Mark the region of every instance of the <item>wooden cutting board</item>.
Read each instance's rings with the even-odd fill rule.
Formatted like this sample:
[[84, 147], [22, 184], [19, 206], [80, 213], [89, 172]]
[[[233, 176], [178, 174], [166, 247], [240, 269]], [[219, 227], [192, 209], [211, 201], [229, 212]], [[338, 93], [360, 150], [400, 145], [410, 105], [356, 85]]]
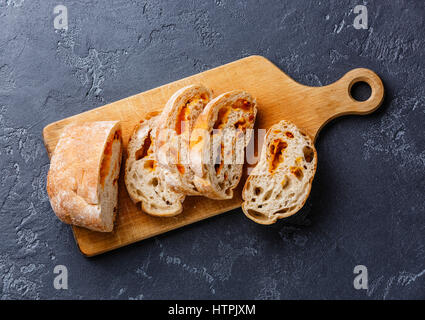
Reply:
[[[339, 116], [349, 114], [367, 114], [380, 107], [385, 93], [381, 80], [373, 71], [362, 68], [351, 70], [340, 79], [331, 85], [320, 87], [310, 87], [298, 84], [263, 56], [251, 56], [136, 95], [121, 100], [50, 124], [43, 129], [43, 137], [50, 158], [64, 126], [75, 121], [122, 120], [124, 148], [126, 146], [130, 135], [135, 125], [149, 112], [161, 109], [172, 94], [181, 87], [191, 84], [200, 83], [212, 89], [215, 96], [230, 90], [241, 89], [248, 91], [258, 100], [258, 112], [256, 127], [267, 129], [272, 125], [282, 119], [290, 120], [316, 138], [319, 131], [329, 121]], [[80, 250], [85, 256], [93, 256], [202, 220], [238, 207], [241, 203], [241, 190], [244, 183], [244, 177], [235, 193], [234, 199], [221, 201], [198, 197], [186, 197], [183, 213], [175, 217], [167, 218], [152, 217], [144, 213], [130, 200], [121, 176], [119, 187], [119, 210], [114, 232], [110, 233], [93, 232], [79, 227], [73, 227], [74, 235]], [[367, 101], [359, 102], [352, 98], [350, 92], [352, 85], [362, 81], [371, 86], [371, 96]]]

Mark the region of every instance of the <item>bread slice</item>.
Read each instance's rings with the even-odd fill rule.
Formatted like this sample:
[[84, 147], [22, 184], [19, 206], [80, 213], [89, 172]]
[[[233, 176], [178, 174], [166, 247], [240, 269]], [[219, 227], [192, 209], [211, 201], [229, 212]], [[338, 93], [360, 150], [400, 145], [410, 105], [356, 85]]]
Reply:
[[195, 173], [194, 182], [197, 189], [205, 196], [214, 199], [233, 199], [233, 190], [239, 183], [242, 173], [245, 148], [251, 138], [257, 111], [257, 105], [255, 99], [249, 94], [243, 91], [231, 91], [221, 95], [209, 102], [195, 123], [190, 143], [190, 150], [191, 168]]
[[157, 143], [155, 152], [160, 166], [164, 169], [164, 173], [167, 184], [175, 191], [189, 195], [200, 195], [193, 183], [193, 172], [190, 167], [189, 150], [189, 143], [191, 131], [196, 119], [210, 100], [211, 94], [208, 89], [200, 85], [190, 85], [179, 90], [173, 94], [166, 104], [158, 120], [158, 129], [156, 135], [156, 139]]
[[182, 205], [185, 195], [174, 191], [165, 183], [165, 179], [162, 168], [158, 164], [154, 153], [155, 147], [155, 137], [157, 121], [159, 116], [148, 117], [143, 121], [137, 125], [129, 141], [127, 149], [127, 156], [124, 181], [130, 197], [134, 203], [141, 203], [142, 210], [150, 215], [166, 217], [167, 216], [174, 216], [182, 212]]
[[113, 231], [114, 221], [117, 211], [118, 185], [117, 181], [119, 176], [122, 152], [121, 127], [119, 121], [101, 121], [69, 125], [63, 130], [52, 157], [47, 179], [47, 191], [53, 210], [61, 221], [96, 231], [109, 232]]
[[309, 195], [317, 164], [317, 154], [312, 140], [309, 136], [298, 129], [295, 125], [288, 121], [281, 121], [270, 128], [266, 134], [259, 162], [248, 177], [242, 193], [243, 200], [242, 209], [247, 217], [260, 224], [273, 224], [279, 219], [293, 215], [303, 206]]

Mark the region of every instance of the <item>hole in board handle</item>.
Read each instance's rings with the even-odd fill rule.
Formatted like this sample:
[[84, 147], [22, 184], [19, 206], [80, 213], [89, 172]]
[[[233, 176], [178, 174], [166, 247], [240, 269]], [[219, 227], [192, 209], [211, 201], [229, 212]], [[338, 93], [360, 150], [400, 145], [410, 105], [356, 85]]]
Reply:
[[357, 81], [352, 83], [351, 88], [350, 86], [349, 93], [351, 98], [358, 102], [362, 102], [366, 101], [370, 98], [372, 93], [372, 89], [370, 85], [366, 81], [358, 79], [360, 80]]

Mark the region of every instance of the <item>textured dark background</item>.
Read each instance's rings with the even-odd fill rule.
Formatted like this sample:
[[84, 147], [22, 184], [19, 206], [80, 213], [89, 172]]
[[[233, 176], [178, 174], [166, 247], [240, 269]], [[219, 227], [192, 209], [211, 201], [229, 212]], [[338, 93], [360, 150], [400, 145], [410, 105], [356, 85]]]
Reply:
[[[424, 206], [425, 170], [425, 85], [425, 6], [423, 1], [237, 1], [230, 0], [190, 1], [57, 1], [0, 0], [0, 297], [4, 299], [19, 298], [118, 298], [122, 299], [187, 298], [297, 299], [302, 298], [360, 298], [364, 299], [425, 298], [425, 211]], [[310, 197], [299, 217], [267, 227], [254, 224], [238, 210], [90, 259], [84, 258], [77, 249], [70, 228], [57, 220], [49, 205], [45, 185], [49, 163], [41, 137], [42, 128], [49, 123], [252, 54], [264, 55], [296, 80], [304, 84], [316, 86], [330, 84], [352, 68], [367, 67], [377, 72], [385, 82], [386, 96], [383, 106], [374, 114], [362, 117], [350, 116], [331, 122], [321, 133], [317, 143], [319, 158], [318, 169]], [[56, 31], [53, 26], [53, 7], [63, 3], [68, 7], [69, 31]], [[67, 266], [69, 273], [69, 290], [58, 291], [53, 288], [53, 267], [60, 264]], [[353, 29], [354, 7], [358, 4], [368, 5], [369, 30]], [[360, 264], [367, 266], [369, 273], [369, 290], [355, 290], [353, 268]]]

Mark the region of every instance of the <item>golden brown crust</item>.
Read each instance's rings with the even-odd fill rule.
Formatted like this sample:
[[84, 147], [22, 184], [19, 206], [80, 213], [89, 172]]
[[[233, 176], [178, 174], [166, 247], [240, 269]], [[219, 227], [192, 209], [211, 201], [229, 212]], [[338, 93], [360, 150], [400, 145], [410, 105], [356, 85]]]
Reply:
[[[78, 124], [71, 124], [64, 129], [53, 154], [47, 179], [47, 191], [51, 205], [58, 218], [66, 223], [76, 225], [99, 231], [108, 232], [112, 230], [110, 225], [105, 225], [101, 217], [101, 212], [99, 190], [102, 174], [102, 163], [105, 157], [105, 147], [113, 141], [116, 132], [121, 132], [119, 121], [103, 121]], [[118, 138], [121, 144], [121, 134]], [[112, 152], [106, 148], [107, 153]]]

